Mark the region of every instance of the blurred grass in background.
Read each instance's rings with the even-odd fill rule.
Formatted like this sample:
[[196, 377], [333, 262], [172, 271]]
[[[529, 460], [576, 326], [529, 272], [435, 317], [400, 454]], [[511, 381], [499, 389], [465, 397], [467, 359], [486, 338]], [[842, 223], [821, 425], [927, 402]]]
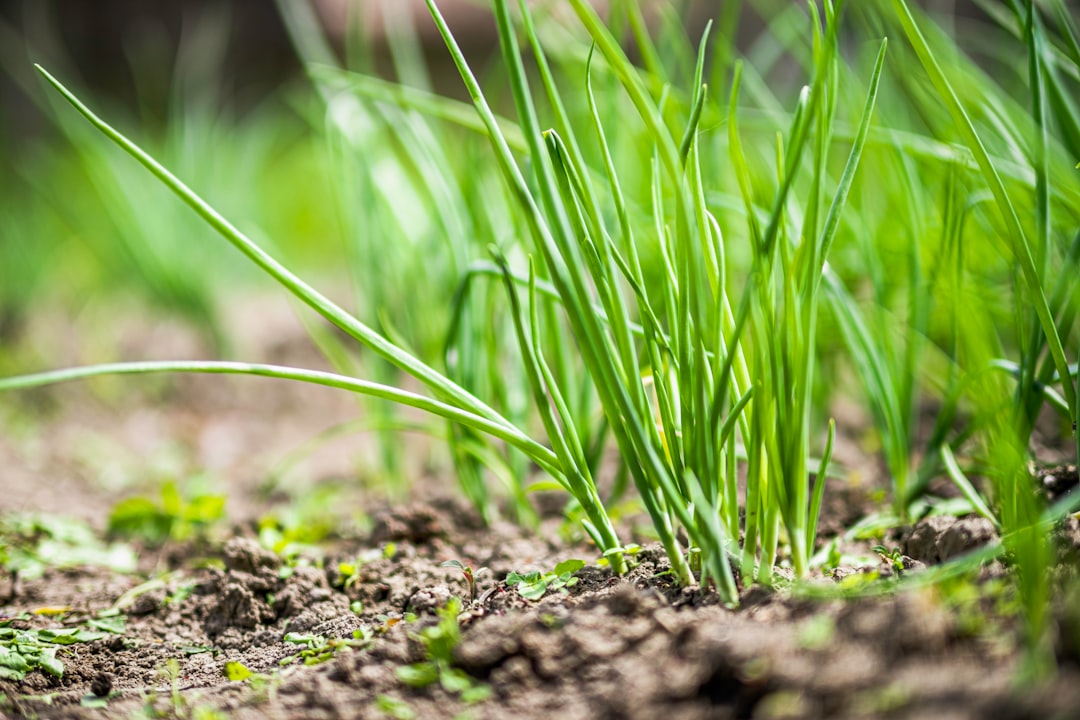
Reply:
[[[65, 2], [18, 4], [20, 22], [0, 25], [0, 59], [23, 104], [38, 106], [34, 128], [17, 119], [17, 105], [5, 102], [0, 240], [0, 347], [10, 347], [19, 327], [40, 307], [61, 307], [77, 318], [85, 306], [127, 298], [190, 322], [203, 336], [206, 356], [229, 357], [221, 316], [224, 296], [263, 286], [237, 254], [117, 150], [98, 141], [32, 73], [30, 61], [41, 62], [250, 235], [301, 273], [327, 277], [331, 288], [350, 286], [356, 315], [520, 424], [530, 423], [525, 377], [489, 245], [500, 247], [523, 278], [526, 228], [479, 134], [473, 109], [445, 97], [462, 95], [426, 19], [392, 0], [357, 3], [325, 35], [308, 3], [283, 0], [276, 9], [268, 3], [177, 4], [170, 20], [119, 23], [130, 31], [89, 41], [113, 46], [112, 85], [88, 81], [102, 72], [64, 35]], [[906, 43], [891, 45], [875, 123], [829, 258], [828, 311], [820, 314], [811, 427], [822, 428], [838, 391], [866, 403], [892, 481], [894, 513], [903, 517], [941, 468], [939, 448], [972, 438], [998, 406], [979, 409], [957, 389], [988, 359], [1011, 360], [1032, 389], [1052, 373], [1025, 299], [1000, 220], [954, 121]], [[1068, 263], [1080, 205], [1072, 166], [1080, 144], [1075, 108], [1078, 63], [1060, 1], [1044, 3], [1054, 48], [1046, 54], [1049, 151], [1044, 183], [1034, 171], [1038, 122], [1032, 112], [1020, 3], [984, 0], [974, 3], [924, 2], [931, 15], [919, 18], [1006, 183], [1026, 232], [1041, 242], [1040, 262], [1051, 271]], [[775, 136], [790, 124], [795, 97], [813, 68], [805, 5], [776, 0], [723, 4], [706, 71], [710, 91], [697, 128], [707, 204], [725, 233], [725, 268], [735, 298], [753, 261], [746, 224], [765, 221], [777, 184]], [[627, 38], [670, 127], [683, 125], [691, 107], [695, 49], [686, 28], [690, 2], [659, 3], [647, 22], [638, 2], [614, 2], [612, 32]], [[381, 430], [385, 475], [396, 478], [400, 445], [389, 432], [407, 426], [446, 437], [465, 491], [479, 509], [487, 508], [488, 471], [510, 488], [520, 518], [529, 521], [524, 459], [456, 427], [403, 419], [381, 402], [364, 404], [369, 426]], [[650, 229], [672, 199], [652, 197], [651, 140], [609, 71], [597, 66], [593, 81], [632, 226]], [[816, 161], [832, 180], [839, 177], [877, 38], [903, 34], [888, 2], [847, 2], [834, 133], [839, 148]], [[610, 431], [556, 302], [543, 300], [545, 342], [593, 471], [600, 467]], [[557, 83], [564, 88], [570, 125], [592, 125], [582, 88], [588, 44], [557, 3], [540, 4], [535, 20]], [[308, 328], [334, 366], [393, 385], [399, 372], [367, 351], [346, 350], [319, 320]], [[746, 193], [731, 169], [726, 96], [735, 57], [745, 57], [737, 117], [748, 172]], [[504, 72], [483, 51], [494, 25], [467, 37], [495, 108], [512, 116]], [[645, 285], [658, 297], [668, 279], [661, 231], [640, 248]], [[1075, 337], [1075, 284], [1066, 275], [1053, 290], [1066, 343]], [[1006, 405], [1014, 392], [1003, 375], [982, 396]], [[920, 425], [920, 402], [944, 408], [930, 432]], [[804, 171], [796, 180], [791, 197], [812, 198], [817, 193]], [[793, 231], [813, 202], [793, 201], [787, 211]], [[140, 5], [102, 3], [95, 12], [115, 18]], [[593, 172], [603, 164], [597, 147], [588, 142], [581, 151]], [[625, 466], [615, 471], [613, 500], [625, 486]], [[540, 103], [541, 126], [558, 125], [549, 107]], [[243, 14], [258, 6], [269, 21], [261, 25]], [[1022, 405], [1034, 396], [1020, 384], [1014, 395]], [[368, 21], [371, 8], [382, 9], [381, 26]], [[245, 43], [267, 52], [236, 55]], [[255, 81], [260, 62], [275, 68]]]
[[[132, 10], [107, 34], [87, 40], [94, 27], [72, 34], [69, 3], [8, 3], [9, 14], [0, 17], [0, 71], [4, 76], [5, 101], [0, 121], [0, 165], [5, 201], [0, 211], [0, 344], [12, 344], [30, 314], [45, 304], [76, 316], [88, 305], [121, 298], [185, 320], [201, 334], [208, 352], [224, 351], [228, 343], [220, 315], [221, 291], [248, 285], [254, 276], [237, 256], [212, 240], [213, 233], [115, 150], [87, 140], [93, 131], [58, 108], [57, 99], [42, 88], [31, 63], [40, 62], [57, 68], [75, 85], [98, 98], [107, 112], [201, 191], [215, 196], [249, 233], [264, 240], [282, 239], [275, 248], [295, 263], [315, 268], [325, 261], [337, 235], [334, 217], [319, 208], [326, 189], [329, 158], [306, 116], [314, 99], [306, 84], [277, 68], [255, 81], [248, 66], [236, 66], [232, 44], [251, 19], [223, 4], [185, 3], [153, 13], [111, 2], [75, 13], [77, 19]], [[267, 50], [289, 53], [287, 42], [268, 43]], [[287, 56], [283, 67], [296, 70], [296, 62]], [[267, 61], [254, 56], [249, 65]]]

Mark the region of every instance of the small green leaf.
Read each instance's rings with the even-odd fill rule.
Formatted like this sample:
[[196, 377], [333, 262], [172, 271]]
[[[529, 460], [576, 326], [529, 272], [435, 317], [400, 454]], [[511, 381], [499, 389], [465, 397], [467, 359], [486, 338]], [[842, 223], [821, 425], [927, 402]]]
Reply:
[[20, 671], [6, 667], [0, 663], [0, 680], [19, 681], [23, 680], [26, 674], [25, 671]]
[[80, 706], [85, 708], [96, 709], [108, 708], [108, 697], [101, 697], [91, 694], [87, 694], [80, 699]]
[[96, 629], [110, 633], [120, 635], [124, 634], [126, 627], [126, 617], [122, 615], [117, 615], [110, 617], [99, 617], [87, 621], [87, 625]]
[[413, 720], [416, 716], [415, 711], [404, 701], [385, 695], [379, 695], [376, 699], [376, 705], [379, 710], [390, 717], [396, 720]]
[[2, 648], [0, 648], [0, 672], [4, 669], [20, 673], [25, 673], [32, 668], [22, 654]]
[[472, 687], [473, 681], [467, 674], [460, 670], [455, 668], [446, 668], [440, 674], [439, 680], [443, 689], [452, 694], [460, 694], [466, 691]]
[[37, 660], [38, 665], [41, 669], [58, 678], [63, 676], [64, 672], [64, 666], [56, 657], [57, 648], [48, 648], [41, 653]]
[[193, 498], [183, 510], [182, 517], [189, 522], [208, 525], [225, 517], [226, 496], [221, 495], [201, 495]]
[[525, 574], [522, 574], [512, 571], [507, 576], [506, 583], [511, 586], [523, 583], [534, 583], [541, 579], [540, 573], [536, 571]]
[[542, 580], [529, 583], [524, 582], [517, 585], [517, 590], [522, 597], [528, 600], [538, 600], [544, 596], [548, 588], [548, 583]]
[[[92, 631], [82, 628], [78, 628], [76, 632], [74, 633], [72, 642], [77, 643], [87, 643], [96, 641], [104, 638], [108, 635], [103, 632], [98, 632]], [[59, 644], [71, 644], [63, 642]]]
[[585, 567], [587, 562], [577, 559], [568, 559], [557, 564], [554, 569], [554, 574], [560, 576], [560, 577], [565, 574], [572, 574]]
[[307, 666], [317, 665], [330, 660], [333, 656], [333, 650], [328, 650], [320, 653], [314, 654], [303, 653], [304, 663]]
[[397, 668], [396, 674], [399, 680], [411, 687], [416, 688], [421, 688], [426, 687], [436, 682], [439, 678], [439, 674], [435, 665], [430, 662], [423, 662]]
[[160, 511], [153, 501], [145, 497], [133, 497], [124, 500], [115, 505], [108, 520], [108, 532], [115, 535], [144, 537], [152, 542], [159, 542], [168, 537], [172, 527], [172, 519]]
[[88, 631], [82, 628], [66, 628], [64, 629], [45, 629], [38, 631], [37, 638], [41, 641], [61, 645], [67, 645], [84, 642], [92, 642], [105, 637], [105, 633]]
[[284, 641], [290, 643], [295, 644], [308, 645], [312, 647], [316, 647], [325, 644], [325, 639], [317, 635], [307, 635], [293, 632], [289, 632], [284, 637]]
[[230, 661], [225, 664], [224, 673], [229, 681], [244, 681], [252, 677], [254, 673], [239, 661]]
[[467, 704], [472, 704], [481, 702], [491, 697], [493, 690], [488, 684], [475, 684], [461, 692], [460, 696], [462, 701]]

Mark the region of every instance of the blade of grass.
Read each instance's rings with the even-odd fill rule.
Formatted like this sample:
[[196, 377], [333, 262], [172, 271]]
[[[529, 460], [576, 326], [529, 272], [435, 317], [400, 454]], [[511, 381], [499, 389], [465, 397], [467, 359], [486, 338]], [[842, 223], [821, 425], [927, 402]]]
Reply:
[[[956, 126], [967, 143], [996, 201], [999, 212], [1008, 231], [1008, 238], [1015, 260], [1019, 264], [1029, 295], [1045, 335], [1047, 345], [1060, 377], [1068, 377], [1068, 362], [1042, 287], [1041, 279], [1026, 235], [1010, 197], [971, 120], [916, 22], [905, 0], [891, 0], [908, 39], [953, 118]], [[1077, 392], [1075, 384], [1063, 380], [1063, 386], [1073, 422], [1078, 418]], [[1080, 453], [1080, 433], [1076, 439]]]
[[960, 491], [964, 498], [968, 500], [977, 513], [991, 522], [1000, 533], [1001, 523], [989, 508], [981, 495], [974, 487], [962, 471], [948, 443], [940, 445], [940, 452], [947, 474]]
[[383, 358], [401, 368], [426, 384], [434, 393], [453, 400], [464, 408], [508, 429], [514, 429], [498, 413], [418, 359], [402, 351], [303, 281], [234, 226], [187, 186], [137, 146], [95, 114], [43, 68], [36, 66], [38, 70], [69, 103], [105, 136], [133, 157], [236, 248], [303, 302], [348, 334], [368, 346]]
[[0, 379], [0, 391], [18, 390], [106, 375], [119, 375], [164, 373], [241, 374], [298, 381], [346, 390], [410, 406], [473, 428], [504, 441], [522, 451], [556, 479], [565, 482], [555, 454], [520, 431], [458, 407], [411, 392], [334, 373], [275, 365], [221, 361], [153, 361], [93, 365]]
[[[348, 91], [366, 99], [389, 104], [399, 108], [415, 110], [427, 116], [449, 122], [471, 131], [485, 135], [489, 132], [471, 104], [422, 90], [388, 81], [374, 76], [364, 75], [330, 66], [315, 65], [308, 68], [317, 81], [323, 82], [340, 91]], [[511, 120], [497, 115], [496, 121], [504, 138], [511, 149], [517, 152], [524, 152], [528, 148], [519, 126]]]

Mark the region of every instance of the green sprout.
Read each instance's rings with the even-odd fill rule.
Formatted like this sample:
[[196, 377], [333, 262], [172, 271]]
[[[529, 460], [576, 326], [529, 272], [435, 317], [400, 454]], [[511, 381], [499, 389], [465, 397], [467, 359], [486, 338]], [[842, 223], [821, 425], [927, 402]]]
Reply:
[[894, 547], [891, 551], [885, 546], [880, 544], [873, 547], [873, 551], [878, 554], [882, 561], [887, 564], [898, 574], [902, 574], [905, 569], [903, 553], [899, 547]]
[[463, 671], [453, 666], [453, 650], [460, 643], [461, 633], [458, 618], [462, 606], [458, 599], [453, 598], [437, 612], [439, 622], [420, 631], [416, 636], [424, 646], [427, 657], [425, 661], [397, 668], [397, 677], [409, 687], [422, 688], [438, 682], [445, 691], [458, 696], [466, 703], [480, 702], [491, 696], [490, 686], [478, 682]]
[[85, 522], [69, 518], [23, 513], [6, 513], [0, 517], [0, 567], [13, 578], [14, 596], [20, 581], [37, 579], [49, 568], [65, 568], [85, 565], [109, 568], [117, 572], [128, 573], [135, 571], [137, 559], [133, 548], [123, 542], [105, 546]]
[[557, 564], [552, 572], [542, 573], [538, 571], [522, 574], [515, 572], [510, 572], [505, 581], [508, 587], [514, 587], [519, 595], [528, 600], [539, 600], [549, 591], [556, 591], [561, 594], [566, 594], [568, 588], [572, 587], [578, 583], [578, 579], [572, 575], [585, 566], [585, 561], [570, 559]]
[[223, 673], [229, 682], [245, 682], [250, 688], [258, 701], [267, 701], [272, 702], [276, 695], [276, 692], [281, 680], [280, 672], [276, 671], [272, 673], [259, 673], [253, 671], [239, 661], [228, 661], [223, 668]]
[[226, 499], [224, 495], [209, 493], [195, 493], [189, 498], [185, 497], [175, 482], [169, 481], [162, 485], [160, 502], [141, 496], [131, 497], [116, 504], [110, 513], [108, 527], [109, 533], [116, 536], [139, 538], [154, 544], [159, 544], [168, 540], [180, 541], [205, 534], [209, 528], [224, 519]]
[[317, 665], [332, 659], [337, 653], [369, 648], [373, 640], [373, 635], [367, 628], [361, 627], [354, 631], [350, 638], [327, 638], [320, 635], [293, 633], [287, 633], [284, 638], [285, 642], [296, 645], [300, 645], [302, 649], [297, 654], [289, 656], [279, 661], [280, 666], [288, 665], [301, 661], [305, 665]]
[[457, 560], [449, 560], [441, 563], [441, 567], [447, 567], [456, 569], [461, 572], [466, 582], [469, 593], [469, 606], [475, 604], [477, 596], [476, 580], [476, 576], [487, 571], [487, 568], [480, 568], [474, 572], [472, 567], [464, 564]]
[[414, 720], [416, 713], [408, 703], [403, 700], [390, 696], [381, 694], [376, 697], [376, 707], [385, 715], [396, 720]]
[[0, 620], [0, 680], [21, 681], [31, 672], [39, 670], [59, 678], [64, 676], [64, 666], [56, 652], [69, 645], [93, 642], [104, 638], [111, 634], [123, 635], [125, 628], [124, 615], [104, 613], [86, 621], [87, 627], [76, 627], [33, 629], [24, 629], [17, 626], [31, 619], [28, 614]]

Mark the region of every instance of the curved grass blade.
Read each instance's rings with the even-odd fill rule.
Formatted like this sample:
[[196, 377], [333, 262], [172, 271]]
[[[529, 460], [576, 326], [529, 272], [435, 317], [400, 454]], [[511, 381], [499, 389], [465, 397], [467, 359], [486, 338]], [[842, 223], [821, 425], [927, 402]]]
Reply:
[[679, 150], [680, 161], [685, 165], [691, 144], [697, 131], [706, 97], [706, 86], [702, 81], [704, 71], [705, 53], [708, 39], [712, 24], [711, 20], [707, 23], [700, 42], [695, 74], [696, 84], [694, 90], [694, 94], [689, 121], [681, 142]]
[[[840, 217], [846, 205], [852, 183], [865, 147], [878, 93], [888, 42], [886, 37], [881, 43], [872, 73], [870, 85], [859, 126], [857, 131], [842, 175], [825, 221], [821, 236], [821, 249], [818, 255], [821, 264], [826, 261], [839, 226]], [[821, 278], [822, 272], [816, 266], [812, 272], [816, 281], [814, 291]]]
[[[1062, 343], [1046, 298], [1028, 239], [1002, 180], [995, 167], [971, 120], [916, 22], [905, 0], [891, 0], [908, 39], [953, 118], [958, 130], [966, 141], [994, 197], [1000, 214], [1008, 231], [1008, 237], [1015, 260], [1019, 264], [1029, 295], [1045, 335], [1047, 345], [1060, 377], [1068, 377], [1068, 364]], [[1075, 383], [1063, 381], [1066, 399], [1074, 423], [1078, 416], [1077, 392]], [[1080, 450], [1080, 433], [1076, 439]]]
[[827, 439], [824, 451], [815, 471], [816, 476], [810, 506], [806, 545], [808, 551], [812, 553], [814, 545], [817, 539], [817, 532], [826, 481], [833, 451], [835, 436], [835, 419], [830, 419]]
[[[572, 418], [539, 352], [538, 323], [536, 311], [534, 275], [530, 267], [529, 328], [525, 327], [525, 317], [515, 285], [511, 277], [507, 260], [501, 253], [493, 249], [496, 262], [502, 270], [505, 287], [511, 306], [514, 327], [522, 354], [529, 384], [535, 399], [535, 403], [564, 474], [569, 491], [587, 513], [594, 539], [604, 552], [621, 547], [590, 475]], [[612, 568], [619, 574], [625, 572], [625, 561], [620, 553], [611, 555]]]
[[517, 430], [441, 401], [397, 388], [333, 373], [284, 366], [224, 361], [150, 361], [93, 365], [0, 379], [0, 391], [24, 389], [104, 375], [121, 375], [167, 373], [191, 373], [247, 375], [293, 380], [340, 389], [387, 400], [419, 409], [475, 429], [501, 440], [519, 449], [560, 482], [565, 483], [556, 455], [544, 446]]
[[379, 355], [423, 382], [437, 395], [452, 400], [467, 410], [509, 430], [517, 430], [492, 408], [415, 357], [406, 353], [307, 284], [240, 231], [186, 185], [136, 145], [95, 114], [41, 66], [35, 67], [72, 106], [109, 139], [134, 158], [191, 208], [206, 222], [241, 252], [303, 302], [348, 334], [369, 347]]
[[939, 451], [947, 473], [953, 482], [979, 515], [990, 521], [1000, 533], [1001, 525], [999, 520], [992, 512], [981, 495], [974, 487], [960, 468], [948, 443], [944, 443], [940, 446]]
[[[366, 99], [390, 104], [396, 107], [418, 111], [424, 115], [449, 122], [471, 131], [484, 135], [488, 135], [488, 129], [470, 104], [404, 85], [330, 66], [315, 65], [309, 68], [314, 78], [342, 91], [347, 91]], [[527, 152], [527, 145], [520, 127], [510, 119], [500, 116], [495, 116], [500, 132], [510, 148], [517, 152]]]

